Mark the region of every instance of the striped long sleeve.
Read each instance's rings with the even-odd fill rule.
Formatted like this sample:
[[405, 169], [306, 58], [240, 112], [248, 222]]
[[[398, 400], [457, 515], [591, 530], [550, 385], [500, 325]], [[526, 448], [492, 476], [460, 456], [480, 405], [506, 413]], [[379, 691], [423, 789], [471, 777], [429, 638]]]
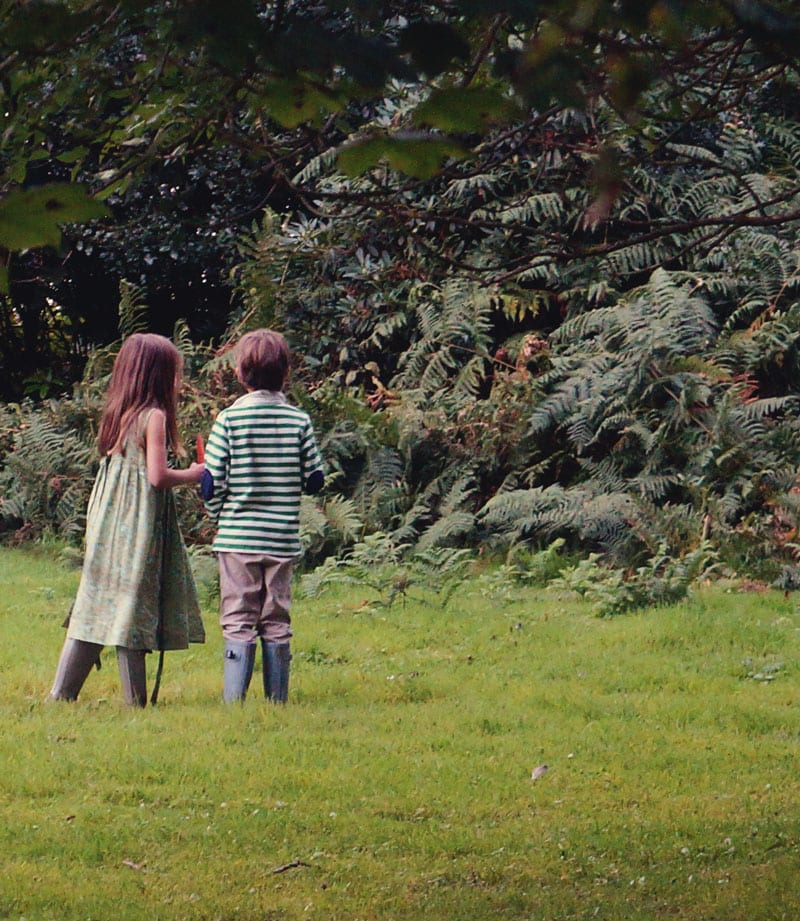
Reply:
[[287, 403], [283, 394], [256, 390], [241, 398], [219, 414], [209, 436], [206, 449], [206, 466], [214, 479], [214, 497], [205, 503], [208, 513], [217, 523], [217, 532], [212, 549], [220, 552], [267, 553], [280, 557], [294, 557], [300, 553], [299, 528], [300, 501], [304, 485], [310, 475], [322, 467], [311, 421], [305, 412]]

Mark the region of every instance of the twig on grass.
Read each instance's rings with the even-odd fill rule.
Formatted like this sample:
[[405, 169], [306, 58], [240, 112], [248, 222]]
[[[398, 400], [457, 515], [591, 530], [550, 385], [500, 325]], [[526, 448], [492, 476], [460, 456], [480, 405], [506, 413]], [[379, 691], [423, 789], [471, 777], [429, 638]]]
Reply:
[[300, 860], [296, 860], [291, 862], [273, 869], [271, 873], [276, 874], [282, 873], [290, 869], [300, 867], [308, 867], [312, 865], [304, 861]]

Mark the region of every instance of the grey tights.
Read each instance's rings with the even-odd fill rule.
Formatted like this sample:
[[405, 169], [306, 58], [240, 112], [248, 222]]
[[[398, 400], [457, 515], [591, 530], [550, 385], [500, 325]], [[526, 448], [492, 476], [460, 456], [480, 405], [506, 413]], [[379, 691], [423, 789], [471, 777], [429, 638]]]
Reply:
[[[91, 669], [98, 661], [103, 646], [85, 641], [67, 638], [61, 653], [53, 686], [50, 693], [51, 698], [58, 700], [76, 700]], [[117, 658], [123, 693], [127, 703], [132, 706], [145, 707], [147, 700], [145, 651], [116, 647]]]

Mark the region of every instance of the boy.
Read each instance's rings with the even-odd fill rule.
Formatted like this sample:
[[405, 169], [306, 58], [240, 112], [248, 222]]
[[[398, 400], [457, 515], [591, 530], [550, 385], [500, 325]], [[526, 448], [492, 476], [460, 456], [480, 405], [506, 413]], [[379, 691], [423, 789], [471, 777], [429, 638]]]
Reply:
[[205, 508], [218, 527], [212, 549], [217, 554], [220, 574], [221, 624], [225, 642], [224, 665], [224, 701], [244, 701], [253, 672], [257, 639], [261, 640], [264, 689], [267, 698], [280, 702], [287, 701], [290, 657], [290, 590], [293, 562], [300, 554], [299, 515], [301, 492], [318, 493], [325, 480], [310, 418], [306, 413], [288, 403], [283, 391], [289, 371], [290, 353], [284, 336], [271, 330], [261, 329], [245, 334], [236, 346], [236, 374], [248, 392], [219, 413], [208, 439], [204, 463], [211, 479], [204, 483]]

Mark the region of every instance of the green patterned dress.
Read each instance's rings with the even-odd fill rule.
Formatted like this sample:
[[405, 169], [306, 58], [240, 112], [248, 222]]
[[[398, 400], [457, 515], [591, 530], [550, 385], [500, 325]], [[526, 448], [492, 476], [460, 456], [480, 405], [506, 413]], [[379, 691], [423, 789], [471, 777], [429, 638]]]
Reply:
[[155, 488], [148, 481], [143, 437], [150, 411], [145, 411], [127, 439], [124, 454], [112, 454], [102, 460], [88, 505], [85, 558], [79, 588], [69, 619], [67, 636], [77, 640], [141, 650], [184, 649], [192, 642], [204, 642], [205, 638], [194, 581], [179, 526], [172, 490]]

